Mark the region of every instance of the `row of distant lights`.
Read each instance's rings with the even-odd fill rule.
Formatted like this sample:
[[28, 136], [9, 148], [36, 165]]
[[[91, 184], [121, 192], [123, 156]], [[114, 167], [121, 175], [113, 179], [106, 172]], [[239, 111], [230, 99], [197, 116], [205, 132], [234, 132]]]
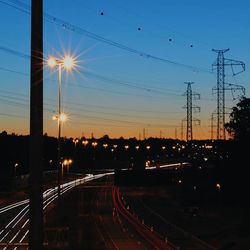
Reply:
[[[82, 140], [82, 144], [85, 146], [86, 146], [90, 143], [89, 142], [88, 140], [84, 140], [83, 142]], [[94, 147], [95, 147], [99, 144], [97, 142], [93, 142], [90, 144]], [[108, 148], [109, 146], [110, 145], [106, 143], [102, 145], [104, 148]], [[112, 145], [113, 149], [115, 149], [119, 146], [117, 144], [113, 144], [115, 145]], [[78, 139], [77, 139], [72, 141], [76, 144], [75, 145], [80, 142], [79, 141]], [[125, 145], [124, 147], [127, 151], [130, 147], [129, 145]], [[151, 148], [151, 146], [147, 145], [146, 148], [148, 150], [152, 149]], [[136, 148], [135, 149], [139, 150], [140, 148], [140, 146], [138, 145], [134, 147]], [[165, 150], [167, 148], [164, 146], [160, 147], [163, 149], [161, 150]]]
[[[221, 184], [220, 183], [216, 183], [215, 186], [215, 188], [219, 191], [221, 191]], [[178, 184], [182, 184], [183, 182], [180, 178], [178, 181]], [[193, 186], [193, 190], [196, 191], [197, 190], [197, 186]], [[177, 170], [177, 169], [176, 168], [176, 170]]]
[[[176, 150], [180, 151], [181, 149], [183, 150], [187, 147], [183, 145], [179, 145], [179, 144], [176, 146], [172, 146], [173, 151], [174, 150]], [[200, 147], [207, 149], [211, 149], [214, 147], [209, 145], [208, 145], [204, 145]], [[82, 144], [86, 146], [87, 144], [88, 146], [89, 142], [88, 140], [84, 140], [83, 142], [82, 140]], [[97, 142], [93, 142], [90, 144], [94, 147], [95, 147], [99, 144]], [[72, 141], [76, 144], [75, 145], [81, 141], [79, 139], [75, 139]], [[107, 144], [103, 144], [103, 147], [106, 148], [110, 145]], [[131, 146], [128, 145], [125, 145], [124, 148], [127, 149]], [[147, 147], [145, 148], [149, 150], [152, 147], [148, 145], [149, 146], [145, 146]], [[113, 145], [113, 148], [117, 148], [118, 145]], [[167, 148], [164, 146], [162, 146], [162, 149], [164, 150]], [[135, 146], [136, 149], [138, 149], [141, 147], [139, 146]]]

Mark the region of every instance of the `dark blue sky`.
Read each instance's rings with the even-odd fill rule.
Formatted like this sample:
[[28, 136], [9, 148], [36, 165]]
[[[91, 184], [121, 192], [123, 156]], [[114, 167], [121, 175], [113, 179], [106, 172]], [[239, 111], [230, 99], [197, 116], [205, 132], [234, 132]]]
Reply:
[[[201, 94], [201, 100], [194, 103], [201, 106], [201, 113], [193, 115], [201, 120], [201, 126], [194, 125], [194, 138], [210, 137], [209, 119], [216, 106], [216, 96], [212, 94], [212, 88], [216, 86], [216, 72], [211, 73], [211, 64], [216, 60], [216, 54], [211, 49], [231, 48], [224, 57], [246, 62], [246, 71], [233, 79], [229, 67], [226, 72], [226, 82], [243, 85], [248, 91], [249, 85], [249, 63], [250, 47], [249, 24], [250, 2], [246, 0], [211, 1], [203, 0], [136, 0], [70, 0], [44, 0], [45, 19], [44, 24], [44, 40], [45, 58], [52, 54], [59, 56], [66, 52], [75, 54], [78, 58], [78, 69], [71, 74], [63, 73], [63, 106], [65, 111], [69, 113], [71, 119], [64, 126], [63, 131], [64, 135], [76, 137], [83, 134], [87, 136], [92, 132], [97, 136], [108, 134], [114, 137], [121, 136], [138, 136], [144, 127], [148, 129], [148, 136], [159, 136], [161, 130], [166, 137], [174, 137], [176, 127], [180, 138], [180, 121], [186, 117], [184, 106], [186, 102], [185, 96], [181, 95], [187, 90], [184, 82], [191, 81], [196, 83], [192, 85], [194, 91]], [[1, 81], [0, 94], [0, 130], [27, 134], [29, 130], [29, 59], [25, 56], [30, 54], [30, 19], [29, 10], [30, 0], [11, 1], [2, 0], [0, 4], [0, 28], [1, 32], [0, 45], [0, 77]], [[46, 67], [44, 73], [45, 131], [52, 135], [56, 134], [56, 125], [50, 118], [57, 109], [57, 74]], [[241, 92], [232, 94], [229, 90], [226, 95], [227, 107], [231, 108], [238, 101], [233, 99]], [[86, 31], [91, 32], [90, 38]], [[66, 23], [74, 25], [69, 27]]]

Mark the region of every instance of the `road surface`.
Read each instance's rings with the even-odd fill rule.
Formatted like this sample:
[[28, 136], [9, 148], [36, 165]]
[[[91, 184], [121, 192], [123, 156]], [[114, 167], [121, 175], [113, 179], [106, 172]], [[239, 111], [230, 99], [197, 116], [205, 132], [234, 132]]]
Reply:
[[[27, 199], [9, 205], [4, 207], [0, 208], [0, 220], [1, 224], [0, 235], [0, 249], [6, 250], [11, 249], [27, 249], [28, 237], [28, 226], [29, 220], [28, 216], [29, 208], [29, 200]], [[62, 198], [67, 193], [79, 185], [102, 177], [109, 174], [104, 174], [90, 175], [90, 174], [85, 177], [76, 179], [73, 181], [68, 182], [61, 185], [61, 192]], [[55, 188], [50, 188], [43, 193], [43, 208], [45, 212], [53, 205], [57, 199], [57, 187], [53, 187]]]

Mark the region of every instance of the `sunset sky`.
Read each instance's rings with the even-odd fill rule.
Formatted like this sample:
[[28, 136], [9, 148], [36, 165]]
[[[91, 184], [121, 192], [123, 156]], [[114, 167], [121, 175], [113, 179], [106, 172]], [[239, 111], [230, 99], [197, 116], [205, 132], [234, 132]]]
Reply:
[[[199, 93], [202, 99], [192, 102], [201, 108], [201, 113], [193, 113], [193, 116], [201, 121], [200, 126], [194, 122], [193, 127], [194, 139], [211, 138], [210, 118], [217, 105], [216, 96], [212, 90], [216, 85], [216, 70], [212, 71], [212, 63], [216, 61], [217, 54], [211, 50], [229, 48], [225, 58], [243, 61], [246, 65], [246, 71], [233, 77], [231, 67], [226, 67], [226, 82], [243, 86], [248, 94], [250, 74], [248, 67], [250, 60], [250, 0], [243, 0], [138, 0], [44, 0], [44, 133], [57, 136], [57, 123], [51, 119], [57, 112], [58, 71], [47, 68], [46, 60], [51, 54], [59, 58], [66, 54], [73, 54], [77, 59], [77, 68], [71, 73], [63, 72], [62, 97], [62, 108], [69, 116], [69, 120], [63, 125], [62, 136], [73, 137], [85, 136], [90, 137], [92, 132], [96, 138], [107, 134], [111, 137], [142, 137], [144, 127], [147, 137], [169, 137], [181, 139], [181, 124], [186, 115], [186, 98], [185, 94], [187, 85], [183, 82], [194, 82], [192, 88], [194, 93]], [[10, 133], [29, 134], [30, 34], [30, 0], [0, 0], [0, 83], [0, 131], [5, 130]], [[232, 93], [229, 89], [226, 93], [227, 113], [238, 101], [237, 97], [242, 94], [238, 89]], [[241, 67], [236, 67], [235, 72], [241, 71]], [[184, 123], [184, 139], [185, 137], [185, 121]]]

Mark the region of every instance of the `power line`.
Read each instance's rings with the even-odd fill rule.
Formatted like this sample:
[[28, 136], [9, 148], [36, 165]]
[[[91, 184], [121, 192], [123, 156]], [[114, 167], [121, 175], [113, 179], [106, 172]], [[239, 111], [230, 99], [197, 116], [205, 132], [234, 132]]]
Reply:
[[[120, 120], [109, 118], [97, 116], [85, 115], [77, 113], [70, 113], [70, 116], [73, 116], [77, 118], [82, 117], [80, 118], [87, 119], [92, 119], [105, 121], [109, 121], [117, 123], [122, 123], [133, 124], [143, 126], [145, 126], [145, 124], [149, 124], [149, 123], [134, 121], [124, 120]], [[3, 98], [16, 99], [16, 97], [5, 96], [1, 96], [0, 94], [0, 102], [5, 103], [5, 104], [21, 108], [27, 108], [28, 104], [28, 100], [22, 99], [20, 97], [19, 102], [17, 101], [3, 99]], [[108, 115], [112, 115], [116, 116], [120, 114], [112, 113], [96, 112], [94, 112], [100, 114]], [[91, 111], [84, 109], [79, 108], [78, 110], [91, 113], [95, 113]], [[154, 126], [161, 127], [164, 125], [156, 124], [151, 124], [150, 122], [150, 126]], [[45, 108], [44, 110], [51, 113], [52, 111], [53, 113], [53, 109], [51, 109]], [[133, 116], [131, 116], [127, 115], [127, 117], [138, 118], [143, 118], [143, 117]], [[149, 118], [152, 119], [161, 119], [159, 118]], [[145, 118], [149, 119], [148, 117], [144, 117]], [[22, 101], [20, 104], [20, 100]], [[25, 102], [27, 103], [23, 103], [23, 101]], [[124, 116], [126, 117], [126, 115], [123, 115]], [[47, 105], [49, 104], [44, 104]]]
[[0, 50], [1, 50], [3, 51], [11, 54], [17, 56], [27, 59], [31, 58], [29, 57], [31, 56], [24, 53], [14, 50], [13, 49], [1, 46], [0, 45]]
[[[65, 101], [66, 104], [73, 105], [78, 106], [76, 107], [83, 106], [87, 106], [100, 109], [111, 109], [121, 111], [125, 111], [139, 113], [150, 113], [165, 114], [170, 114], [183, 113], [181, 112], [174, 112], [170, 111], [170, 112], [165, 111], [149, 110], [143, 110], [131, 109], [119, 108], [108, 106], [102, 106], [89, 104], [83, 103], [74, 102], [70, 101]], [[25, 95], [19, 94], [8, 91], [6, 91], [0, 90], [0, 92], [13, 94], [15, 96], [13, 97], [6, 96], [12, 99], [17, 99], [16, 95], [18, 95], [28, 97]], [[55, 103], [55, 99], [45, 98], [46, 101], [49, 101]], [[28, 99], [23, 99], [19, 98], [24, 101], [28, 102]], [[50, 105], [51, 104], [45, 103], [43, 104], [48, 105]], [[118, 113], [110, 113], [115, 115]], [[103, 111], [100, 111], [100, 113], [103, 113]], [[138, 117], [137, 114], [136, 117]], [[93, 111], [88, 111], [91, 112]]]
[[[88, 31], [85, 29], [77, 26], [65, 21], [64, 20], [51, 15], [44, 12], [44, 13], [43, 17], [45, 21], [55, 24], [63, 28], [88, 37], [93, 39], [118, 48], [134, 54], [136, 54], [144, 58], [148, 59], [152, 59], [161, 62], [181, 67], [188, 69], [193, 71], [202, 72], [213, 74], [213, 72], [209, 70], [202, 68], [177, 62], [178, 61], [175, 61], [160, 57], [150, 54], [144, 52], [127, 46], [123, 44], [110, 40], [92, 32]], [[17, 10], [23, 11], [30, 14], [30, 6], [21, 2], [17, 0], [13, 1], [14, 0], [8, 0], [13, 3], [12, 4], [4, 2], [5, 1], [0, 0], [0, 2], [9, 6], [12, 7], [18, 6]]]
[[[196, 38], [194, 39], [192, 38], [188, 35], [177, 31], [172, 29], [172, 27], [167, 24], [169, 23], [164, 23], [164, 29], [170, 30], [170, 32], [179, 35], [177, 36], [188, 38], [188, 40], [196, 41], [198, 44], [202, 44], [203, 45], [202, 47], [207, 49], [211, 48], [211, 46], [208, 42], [200, 41], [200, 40]], [[160, 26], [151, 25], [154, 31], [153, 33], [150, 29], [150, 32], [141, 25], [140, 27], [141, 27], [140, 31], [146, 31], [152, 34], [152, 35], [156, 35], [159, 37], [169, 41], [170, 42], [171, 42], [175, 41], [176, 44], [175, 38], [174, 40], [173, 36], [163, 36], [157, 33], [155, 33], [155, 30]], [[130, 13], [131, 15], [131, 11], [130, 9], [119, 6], [118, 6], [116, 1], [113, 1], [112, 5], [115, 6], [116, 6], [124, 11], [125, 14]], [[147, 19], [151, 17], [147, 16], [143, 16], [142, 13], [142, 12], [132, 12], [132, 15], [136, 17], [136, 18], [140, 17], [141, 18], [145, 18]], [[189, 47], [193, 49], [194, 47], [197, 48], [197, 46], [193, 46], [192, 47], [193, 43], [188, 43]], [[106, 14], [105, 16], [107, 16]], [[150, 24], [152, 24], [151, 22]], [[133, 27], [135, 27], [134, 25]]]
[[[145, 91], [148, 93], [156, 93], [162, 95], [166, 94], [164, 95], [180, 96], [180, 95], [172, 93], [164, 92], [165, 91], [171, 91], [169, 90], [168, 90], [153, 88], [141, 85], [136, 83], [130, 82], [126, 82], [116, 79], [90, 72], [87, 71], [77, 70], [78, 72], [87, 77], [96, 79], [100, 81], [108, 82], [112, 84], [117, 84], [122, 86], [136, 89]], [[17, 56], [28, 59], [30, 56], [24, 53], [11, 49], [6, 47], [0, 46], [0, 50], [14, 55]], [[26, 75], [28, 76], [28, 74], [0, 67], [0, 70]], [[106, 89], [99, 89], [99, 90], [107, 92], [112, 92], [122, 94], [126, 94], [123, 92], [113, 91], [109, 91]], [[96, 88], [90, 87], [84, 87], [87, 88], [91, 88], [95, 89]], [[127, 95], [131, 95], [130, 93]], [[138, 94], [135, 96], [139, 96]]]
[[[140, 90], [143, 90], [151, 93], [153, 92], [159, 94], [171, 94], [163, 91], [168, 91], [164, 89], [160, 89], [160, 90], [154, 87], [155, 88], [145, 86], [131, 82], [118, 80], [119, 79], [114, 79], [104, 76], [90, 72], [86, 71], [78, 70], [78, 72], [79, 72], [85, 76], [89, 76], [91, 79], [91, 77], [102, 81], [118, 84], [122, 86], [133, 88]], [[173, 95], [177, 96], [177, 94], [170, 93]]]
[[[170, 111], [171, 112], [166, 111], [152, 110], [132, 109], [120, 108], [112, 106], [103, 106], [91, 104], [83, 103], [68, 101], [64, 101], [65, 104], [74, 105], [78, 107], [81, 106], [87, 106], [100, 109], [104, 109], [104, 110], [108, 109], [120, 111], [134, 112], [137, 113], [147, 113], [162, 114], [160, 115], [167, 114], [171, 114], [182, 113], [184, 112], [180, 112]], [[10, 91], [0, 90], [0, 92], [10, 94], [15, 96], [9, 98], [17, 99], [16, 95], [17, 96], [28, 97], [27, 95], [13, 92]], [[45, 101], [47, 101], [55, 103], [56, 101], [56, 100], [48, 98], [45, 98]], [[19, 98], [19, 99], [24, 100], [28, 103], [28, 99]], [[51, 105], [45, 102], [44, 104], [47, 105]], [[103, 113], [102, 111], [99, 112]], [[137, 115], [136, 117], [138, 117]]]
[[9, 114], [5, 113], [0, 113], [0, 116], [4, 116], [16, 118], [27, 119], [29, 118], [24, 116], [13, 114], [11, 114], [7, 113]]
[[[89, 86], [85, 86], [81, 83], [78, 82], [78, 84], [70, 85], [68, 86], [75, 87], [83, 88], [87, 89], [96, 90], [103, 92], [106, 92], [110, 94], [122, 95], [139, 97], [154, 98], [161, 99], [165, 99], [162, 95], [162, 97], [160, 96], [156, 97], [151, 95], [147, 95], [132, 93], [121, 91], [110, 90], [106, 88], [100, 88]], [[1, 67], [0, 66], [0, 70], [12, 73], [23, 75], [28, 77], [29, 75], [29, 74], [18, 71], [8, 69]], [[166, 93], [162, 92], [162, 94], [160, 91], [155, 93], [165, 95], [167, 95], [179, 97], [181, 96], [176, 94], [170, 93]], [[110, 79], [112, 82], [110, 83], [114, 84], [116, 80]], [[101, 81], [99, 76], [98, 80]], [[132, 88], [134, 87], [130, 86], [128, 86]], [[108, 81], [108, 78], [105, 80]], [[153, 90], [152, 92], [154, 92]]]

